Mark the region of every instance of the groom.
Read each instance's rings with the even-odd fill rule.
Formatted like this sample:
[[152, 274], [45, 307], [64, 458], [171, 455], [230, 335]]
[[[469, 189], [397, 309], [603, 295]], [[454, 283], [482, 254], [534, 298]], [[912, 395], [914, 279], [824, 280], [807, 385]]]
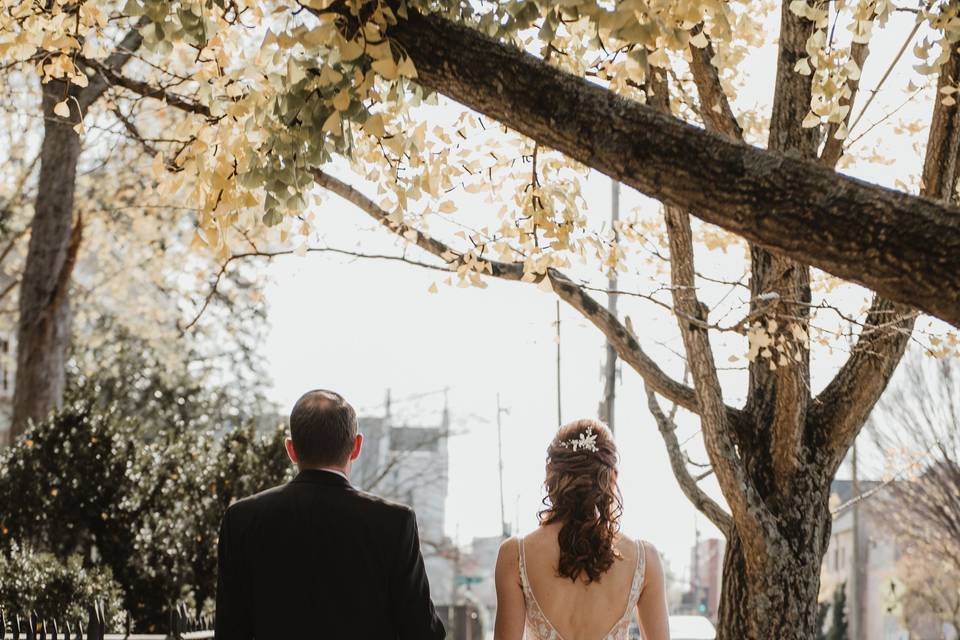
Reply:
[[354, 410], [337, 392], [318, 390], [306, 393], [296, 403], [290, 417], [291, 438], [286, 441], [287, 453], [300, 472], [291, 482], [241, 500], [228, 507], [220, 529], [215, 638], [219, 640], [274, 639], [281, 640], [442, 640], [446, 634], [431, 602], [414, 513], [409, 507], [395, 504], [357, 490], [348, 482], [352, 463], [360, 455], [362, 443]]

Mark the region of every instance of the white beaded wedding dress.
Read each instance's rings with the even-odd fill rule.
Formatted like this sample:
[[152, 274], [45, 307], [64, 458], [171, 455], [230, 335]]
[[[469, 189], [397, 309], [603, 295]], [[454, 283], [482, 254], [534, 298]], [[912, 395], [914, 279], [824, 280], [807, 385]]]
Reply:
[[[546, 617], [533, 593], [527, 574], [524, 550], [524, 541], [522, 537], [519, 541], [520, 552], [519, 559], [520, 575], [523, 595], [526, 607], [526, 614], [524, 640], [565, 640]], [[645, 566], [645, 554], [642, 541], [637, 540], [638, 555], [636, 566], [630, 590], [626, 600], [625, 611], [611, 629], [603, 637], [596, 640], [628, 640], [628, 631], [642, 588]]]

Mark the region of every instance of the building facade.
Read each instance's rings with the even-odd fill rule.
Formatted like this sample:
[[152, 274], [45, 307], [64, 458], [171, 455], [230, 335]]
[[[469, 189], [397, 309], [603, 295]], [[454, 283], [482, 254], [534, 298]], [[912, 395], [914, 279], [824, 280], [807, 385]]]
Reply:
[[721, 538], [711, 538], [700, 541], [698, 532], [697, 541], [691, 549], [689, 577], [689, 585], [680, 596], [679, 603], [671, 607], [671, 614], [706, 617], [712, 622], [716, 622], [719, 607], [722, 578], [722, 570], [725, 548], [725, 540]]
[[445, 406], [439, 426], [412, 426], [395, 424], [388, 410], [385, 416], [363, 416], [359, 418], [359, 429], [364, 438], [364, 444], [359, 458], [355, 461], [351, 476], [352, 482], [361, 489], [412, 507], [416, 512], [422, 550], [434, 601], [438, 604], [459, 604], [456, 600], [456, 554], [451, 541], [445, 534], [445, 506], [448, 489], [448, 461], [449, 415]]
[[850, 640], [911, 640], [911, 635], [901, 624], [897, 599], [898, 595], [897, 564], [899, 551], [893, 537], [886, 532], [870, 509], [865, 508], [865, 503], [855, 498], [876, 488], [879, 483], [862, 481], [856, 489], [850, 480], [834, 480], [831, 489], [831, 505], [835, 512], [829, 544], [822, 563], [820, 601], [831, 601], [835, 590], [842, 584], [846, 584], [847, 614], [850, 625]]

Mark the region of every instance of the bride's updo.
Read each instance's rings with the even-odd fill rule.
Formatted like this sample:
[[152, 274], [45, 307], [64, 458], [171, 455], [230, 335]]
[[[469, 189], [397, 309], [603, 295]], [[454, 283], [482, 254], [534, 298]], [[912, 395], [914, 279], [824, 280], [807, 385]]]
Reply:
[[559, 535], [559, 558], [558, 575], [575, 581], [584, 573], [588, 582], [598, 581], [620, 555], [614, 544], [619, 530], [619, 521], [622, 511], [622, 499], [617, 483], [617, 470], [618, 454], [610, 431], [604, 424], [591, 420], [579, 420], [561, 427], [547, 449], [544, 509], [538, 514], [541, 524], [561, 523]]

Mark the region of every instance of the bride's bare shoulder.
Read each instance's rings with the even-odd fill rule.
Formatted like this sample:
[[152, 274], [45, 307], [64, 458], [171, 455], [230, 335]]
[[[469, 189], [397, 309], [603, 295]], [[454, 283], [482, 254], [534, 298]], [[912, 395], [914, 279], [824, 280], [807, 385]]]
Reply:
[[652, 542], [642, 538], [629, 536], [622, 532], [616, 544], [622, 553], [631, 558], [636, 558], [636, 553], [638, 548], [643, 550], [644, 558], [647, 565], [654, 563], [659, 563], [659, 552]]
[[520, 563], [519, 552], [519, 541], [517, 537], [509, 537], [501, 543], [496, 561], [495, 570], [495, 575], [498, 583], [505, 580], [512, 582], [514, 576], [519, 575], [519, 567]]
[[497, 563], [505, 562], [517, 564], [519, 561], [519, 539], [515, 536], [511, 536], [503, 541], [499, 548]]

